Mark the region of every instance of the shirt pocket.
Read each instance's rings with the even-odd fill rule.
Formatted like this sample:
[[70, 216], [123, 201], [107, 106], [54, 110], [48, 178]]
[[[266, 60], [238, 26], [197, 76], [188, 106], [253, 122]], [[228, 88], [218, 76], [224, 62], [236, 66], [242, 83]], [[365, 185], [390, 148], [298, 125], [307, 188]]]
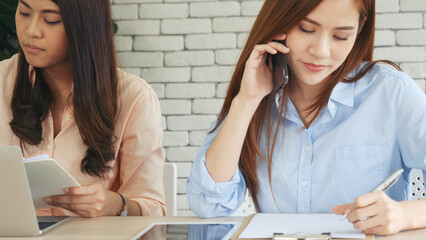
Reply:
[[353, 145], [351, 146], [347, 146], [337, 147], [335, 151], [336, 169], [336, 194], [342, 197], [342, 200], [349, 202], [354, 201], [357, 196], [370, 192], [373, 189], [384, 179], [384, 145]]

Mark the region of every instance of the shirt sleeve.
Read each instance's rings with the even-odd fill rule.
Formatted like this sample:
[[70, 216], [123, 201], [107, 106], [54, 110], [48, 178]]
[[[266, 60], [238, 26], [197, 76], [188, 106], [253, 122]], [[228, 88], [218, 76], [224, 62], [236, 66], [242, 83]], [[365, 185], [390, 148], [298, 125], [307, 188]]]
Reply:
[[[207, 135], [192, 165], [190, 176], [186, 183], [186, 187], [189, 204], [190, 207], [193, 212], [200, 217], [205, 218], [228, 216], [235, 212], [241, 205], [245, 197], [246, 185], [243, 177], [238, 167], [232, 178], [229, 182], [216, 183], [211, 177], [206, 168], [205, 163], [205, 154], [215, 138], [220, 128], [218, 128], [212, 133]], [[216, 124], [215, 120], [211, 125], [209, 132]]]
[[118, 191], [128, 198], [137, 202], [140, 208], [142, 216], [166, 216], [166, 209], [164, 197], [163, 172], [164, 164], [164, 158], [161, 146], [163, 134], [161, 120], [161, 114], [159, 102], [155, 94], [151, 91], [149, 91], [140, 96], [132, 110], [125, 126], [119, 150], [119, 158], [120, 164], [119, 177], [120, 185]]
[[404, 73], [402, 79], [396, 93], [396, 99], [397, 137], [398, 143], [404, 164], [408, 167], [422, 169], [425, 177], [426, 171], [426, 95], [419, 87], [412, 78], [405, 74]]

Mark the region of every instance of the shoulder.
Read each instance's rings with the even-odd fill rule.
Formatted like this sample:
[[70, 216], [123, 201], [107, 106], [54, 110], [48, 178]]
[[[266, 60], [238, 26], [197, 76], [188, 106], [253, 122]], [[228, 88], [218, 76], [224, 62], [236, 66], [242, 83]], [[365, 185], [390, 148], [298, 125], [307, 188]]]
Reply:
[[127, 73], [120, 69], [117, 70], [118, 76], [118, 85], [119, 113], [120, 117], [128, 118], [134, 111], [147, 113], [160, 112], [159, 101], [157, 96], [155, 92], [149, 84], [144, 80], [132, 74]]
[[119, 98], [124, 102], [132, 102], [146, 98], [152, 98], [158, 99], [156, 93], [148, 83], [143, 79], [133, 74], [127, 73], [120, 69], [117, 70], [118, 76], [118, 90]]
[[142, 132], [150, 132], [146, 129], [154, 129], [154, 132], [161, 131], [162, 126], [160, 105], [156, 93], [146, 81], [132, 74], [127, 73], [120, 69], [118, 69], [118, 113], [116, 121], [115, 135], [120, 137], [123, 140], [129, 137]]
[[0, 71], [2, 74], [3, 75], [8, 72], [16, 72], [18, 62], [19, 54], [16, 54], [11, 57], [11, 58], [0, 61]]
[[[387, 92], [391, 94], [394, 93], [402, 88], [415, 87], [416, 85], [413, 79], [407, 74], [392, 67], [391, 65], [375, 64], [363, 77], [356, 82], [356, 87], [360, 91], [367, 89], [380, 89]], [[357, 72], [362, 66], [361, 67], [354, 72]]]
[[4, 85], [9, 85], [13, 82], [12, 79], [15, 79], [17, 72], [19, 54], [14, 54], [11, 58], [4, 60], [0, 62], [0, 82], [2, 87], [6, 86]]
[[10, 101], [12, 93], [13, 93], [14, 84], [16, 79], [19, 54], [15, 54], [15, 55], [8, 59], [4, 60], [0, 62], [0, 97], [3, 101], [8, 103]]

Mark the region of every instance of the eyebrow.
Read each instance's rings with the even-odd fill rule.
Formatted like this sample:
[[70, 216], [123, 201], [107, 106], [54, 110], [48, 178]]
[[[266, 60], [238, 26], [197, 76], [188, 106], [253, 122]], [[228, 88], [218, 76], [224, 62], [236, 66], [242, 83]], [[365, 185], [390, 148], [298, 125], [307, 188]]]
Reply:
[[[335, 29], [340, 30], [353, 30], [356, 28], [353, 26], [338, 26], [340, 27], [336, 27]], [[315, 25], [320, 26], [321, 26], [321, 24], [313, 20], [306, 17], [305, 16], [304, 21], [306, 21]]]
[[[53, 13], [60, 14], [60, 12], [56, 10], [48, 9], [46, 9], [41, 12], [46, 13]], [[21, 3], [28, 8], [32, 10], [33, 9], [29, 6], [28, 2], [27, 4], [24, 0], [19, 0], [20, 4]]]

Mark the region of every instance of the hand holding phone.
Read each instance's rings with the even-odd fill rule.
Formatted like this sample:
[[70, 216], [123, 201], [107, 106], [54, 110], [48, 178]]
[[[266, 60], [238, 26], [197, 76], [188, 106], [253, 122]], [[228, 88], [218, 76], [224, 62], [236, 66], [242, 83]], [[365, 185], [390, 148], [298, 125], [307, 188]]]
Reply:
[[[255, 45], [249, 57], [246, 61], [244, 72], [242, 77], [240, 90], [238, 94], [244, 99], [257, 104], [266, 96], [283, 84], [285, 79], [283, 73], [284, 69], [283, 58], [283, 54], [287, 54], [290, 50], [282, 43], [286, 38], [286, 34], [281, 34], [268, 43]], [[277, 69], [280, 69], [279, 74], [277, 74]]]

